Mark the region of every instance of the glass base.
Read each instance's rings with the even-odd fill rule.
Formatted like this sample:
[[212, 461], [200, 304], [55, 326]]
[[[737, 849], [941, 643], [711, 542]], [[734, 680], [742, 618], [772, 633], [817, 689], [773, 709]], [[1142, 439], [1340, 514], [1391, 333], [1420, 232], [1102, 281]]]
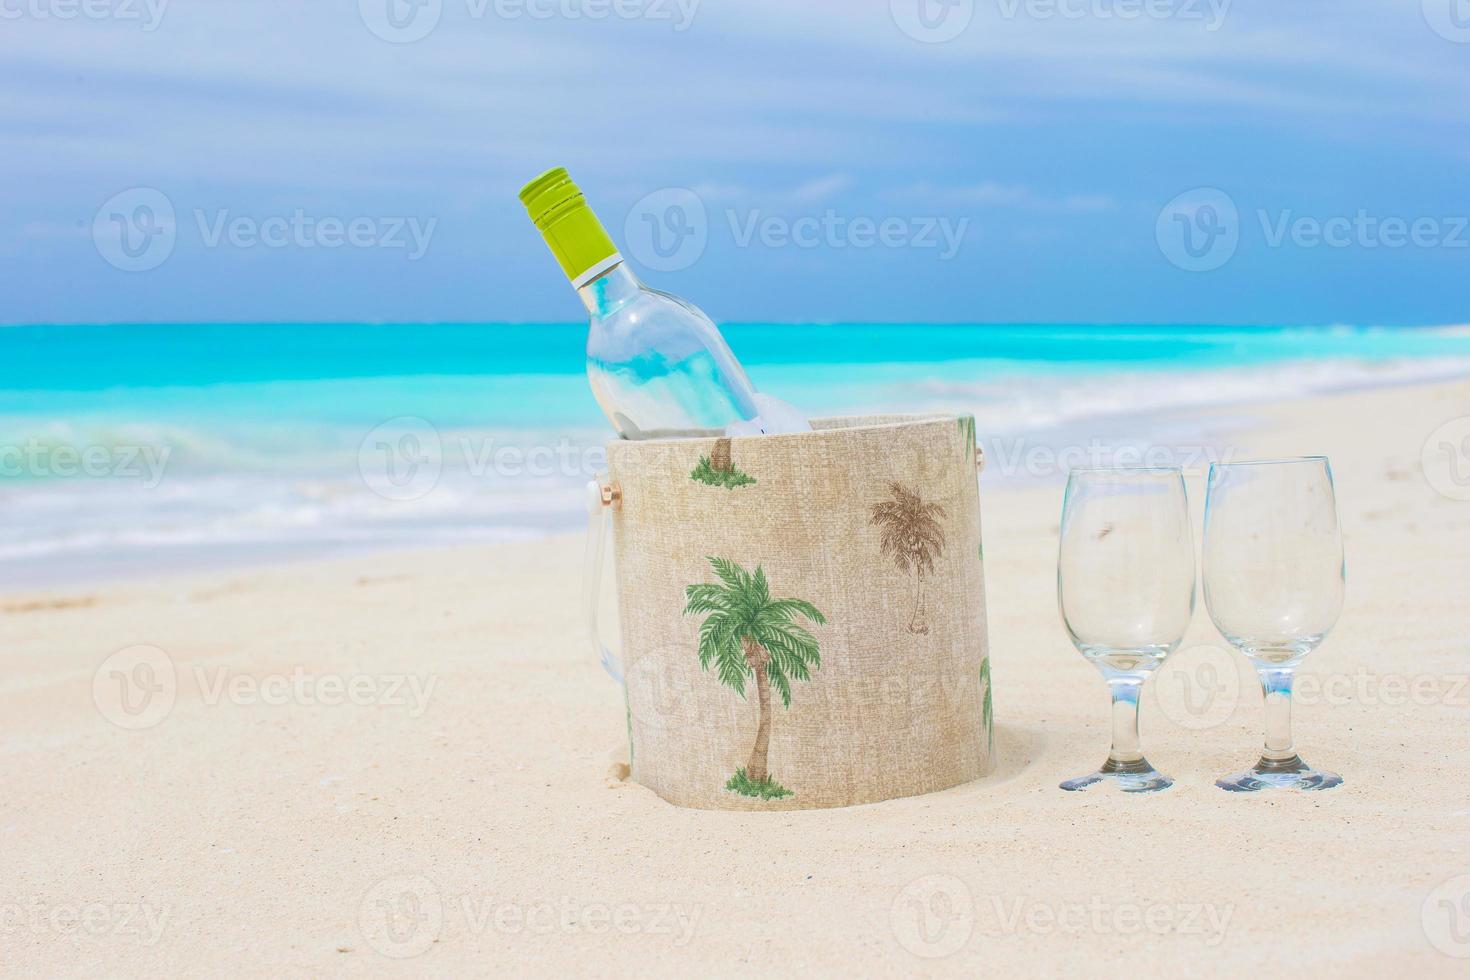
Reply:
[[1306, 791], [1324, 790], [1334, 788], [1342, 784], [1342, 778], [1338, 774], [1312, 769], [1298, 755], [1285, 760], [1271, 760], [1263, 758], [1249, 770], [1224, 777], [1216, 781], [1216, 787], [1233, 792], [1252, 792], [1268, 789], [1292, 789]]
[[1173, 779], [1157, 771], [1146, 759], [1140, 758], [1134, 762], [1120, 763], [1110, 759], [1096, 772], [1062, 782], [1059, 788], [1069, 791], [1081, 791], [1096, 785], [1109, 786], [1120, 791], [1130, 793], [1143, 793], [1161, 791], [1174, 785]]

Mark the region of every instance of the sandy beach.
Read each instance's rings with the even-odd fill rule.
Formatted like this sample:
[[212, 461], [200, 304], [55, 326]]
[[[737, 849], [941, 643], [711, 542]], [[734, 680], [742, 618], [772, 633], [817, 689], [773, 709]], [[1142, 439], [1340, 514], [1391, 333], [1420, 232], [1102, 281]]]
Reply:
[[[1063, 794], [1056, 783], [1094, 768], [1107, 754], [1107, 691], [1058, 623], [1054, 588], [1059, 482], [998, 491], [981, 478], [998, 765], [988, 778], [933, 795], [841, 810], [756, 814], [679, 810], [619, 776], [625, 726], [621, 695], [591, 658], [579, 617], [580, 536], [0, 595], [0, 949], [3, 974], [429, 975], [779, 973], [1159, 976], [1249, 972], [1258, 976], [1465, 976], [1470, 939], [1470, 808], [1463, 768], [1470, 749], [1470, 602], [1470, 382], [1366, 390], [1199, 416], [1201, 428], [1236, 425], [1228, 447], [1237, 457], [1328, 453], [1335, 468], [1348, 556], [1348, 605], [1338, 628], [1301, 671], [1294, 723], [1302, 756], [1347, 780], [1331, 793], [1225, 795], [1211, 781], [1254, 761], [1261, 737], [1262, 699], [1245, 662], [1227, 651], [1200, 604], [1186, 645], [1149, 684], [1143, 709], [1144, 751], [1178, 785], [1152, 797]], [[1203, 504], [1203, 474], [1189, 476], [1193, 506]]]

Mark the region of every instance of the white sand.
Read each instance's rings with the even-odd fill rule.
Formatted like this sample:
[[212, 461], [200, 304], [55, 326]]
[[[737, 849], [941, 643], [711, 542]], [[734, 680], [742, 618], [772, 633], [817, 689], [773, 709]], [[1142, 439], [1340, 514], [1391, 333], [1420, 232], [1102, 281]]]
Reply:
[[[1303, 756], [1348, 781], [1331, 794], [1232, 796], [1212, 788], [1213, 777], [1252, 762], [1260, 740], [1261, 697], [1239, 659], [1192, 647], [1221, 645], [1201, 607], [1187, 648], [1150, 685], [1143, 726], [1147, 755], [1179, 785], [1151, 798], [1062, 794], [1056, 783], [1101, 763], [1106, 750], [1106, 691], [1097, 675], [1070, 646], [1057, 620], [1053, 587], [1058, 487], [1002, 493], [983, 489], [999, 769], [991, 778], [936, 795], [844, 810], [761, 815], [680, 810], [606, 774], [625, 731], [621, 696], [589, 657], [577, 612], [580, 540], [414, 554], [0, 598], [0, 971], [21, 974], [593, 973], [728, 974], [744, 971], [904, 974], [920, 969], [983, 975], [1286, 973], [1470, 975], [1470, 963], [1436, 949], [1470, 952], [1470, 878], [1433, 897], [1435, 887], [1470, 870], [1470, 656], [1470, 504], [1439, 494], [1421, 470], [1421, 447], [1440, 423], [1470, 414], [1470, 384], [1366, 392], [1263, 408], [1236, 443], [1240, 454], [1330, 453], [1336, 469], [1349, 553], [1349, 604], [1337, 632], [1307, 663], [1295, 727]], [[166, 650], [177, 670], [177, 703], [153, 728], [124, 731], [94, 704], [94, 674], [110, 653], [136, 643]], [[1205, 683], [1216, 664], [1226, 692], [1199, 716], [1185, 710], [1186, 681]], [[359, 703], [320, 707], [291, 689], [295, 672], [306, 692], [340, 698], [329, 677], [356, 682]], [[1447, 459], [1431, 453], [1433, 481], [1453, 489]], [[116, 679], [102, 676], [101, 701], [117, 717]]]

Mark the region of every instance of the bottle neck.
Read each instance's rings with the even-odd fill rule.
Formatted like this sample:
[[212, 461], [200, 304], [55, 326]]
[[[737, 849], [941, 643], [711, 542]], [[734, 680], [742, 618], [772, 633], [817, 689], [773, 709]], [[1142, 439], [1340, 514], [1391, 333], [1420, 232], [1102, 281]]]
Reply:
[[619, 263], [597, 278], [585, 284], [577, 290], [590, 314], [595, 317], [606, 317], [641, 293], [642, 285], [624, 263]]

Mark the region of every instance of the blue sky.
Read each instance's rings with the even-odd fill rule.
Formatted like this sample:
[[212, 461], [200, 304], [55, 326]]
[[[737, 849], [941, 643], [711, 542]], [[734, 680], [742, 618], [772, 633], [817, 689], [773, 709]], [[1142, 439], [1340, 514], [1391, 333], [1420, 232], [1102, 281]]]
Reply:
[[386, 0], [274, 3], [245, 0], [0, 0], [0, 322], [351, 320], [573, 320], [581, 310], [514, 197], [521, 183], [549, 165], [566, 164], [649, 282], [691, 298], [720, 320], [1426, 324], [1470, 321], [1470, 0], [801, 0]]

